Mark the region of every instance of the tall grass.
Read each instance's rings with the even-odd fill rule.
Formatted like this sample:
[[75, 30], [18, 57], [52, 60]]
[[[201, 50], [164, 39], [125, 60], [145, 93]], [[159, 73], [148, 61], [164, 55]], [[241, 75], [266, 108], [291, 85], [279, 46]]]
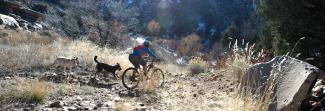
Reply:
[[0, 38], [1, 45], [0, 43], [0, 62], [1, 60], [0, 67], [2, 68], [14, 70], [17, 69], [39, 67], [45, 67], [53, 65], [55, 59], [60, 56], [69, 57], [78, 57], [79, 61], [82, 65], [93, 66], [95, 63], [92, 58], [96, 55], [99, 57], [98, 60], [109, 64], [116, 64], [117, 62], [121, 64], [123, 68], [128, 67], [130, 65], [127, 58], [127, 54], [123, 53], [119, 53], [120, 51], [110, 49], [109, 47], [100, 47], [94, 44], [89, 41], [77, 40], [71, 40], [64, 38], [58, 36], [54, 34], [40, 34], [35, 32], [19, 31], [19, 32], [7, 30], [0, 30], [0, 33], [6, 33], [7, 35]]
[[230, 94], [232, 100], [230, 103], [233, 105], [229, 106], [232, 110], [241, 111], [266, 111], [271, 100], [272, 102], [273, 97], [272, 93], [274, 84], [271, 84], [275, 81], [270, 81], [265, 89], [264, 93], [252, 94], [249, 90], [245, 92], [241, 91], [239, 86], [242, 81], [242, 78], [248, 69], [253, 63], [253, 61], [256, 61], [261, 60], [261, 53], [263, 52], [257, 52], [254, 48], [254, 43], [253, 45], [249, 45], [249, 43], [244, 43], [244, 42], [240, 45], [239, 46], [238, 41], [237, 40], [234, 44], [230, 44], [229, 46], [231, 50], [226, 54], [228, 54], [226, 60], [225, 64], [227, 72], [226, 76], [231, 79], [235, 84], [236, 82], [236, 88], [234, 92]]
[[160, 73], [156, 72], [155, 73], [152, 71], [148, 72], [151, 74], [146, 75], [149, 77], [144, 77], [144, 80], [141, 82], [140, 87], [141, 90], [147, 93], [154, 93], [160, 86], [161, 88], [161, 83], [163, 78], [161, 77]]
[[5, 110], [12, 107], [12, 105], [18, 103], [37, 104], [44, 102], [51, 91], [51, 85], [45, 82], [35, 81], [37, 80], [30, 81], [24, 80], [17, 78], [15, 81], [14, 86], [9, 86], [11, 87], [7, 88], [0, 93], [0, 110]]
[[225, 65], [227, 70], [230, 71], [230, 74], [235, 82], [239, 83], [242, 77], [250, 66], [252, 65], [252, 60], [259, 58], [254, 55], [257, 52], [253, 49], [254, 45], [251, 45], [250, 47], [249, 43], [245, 43], [243, 42], [241, 46], [239, 45], [237, 39], [234, 44], [229, 46], [232, 49], [228, 52], [226, 52], [230, 55], [226, 59]]
[[21, 82], [19, 82], [18, 85], [15, 90], [14, 98], [20, 102], [31, 103], [40, 103], [44, 102], [44, 101], [48, 95], [50, 91], [51, 87], [50, 85], [44, 82], [34, 81], [33, 81], [29, 83]]

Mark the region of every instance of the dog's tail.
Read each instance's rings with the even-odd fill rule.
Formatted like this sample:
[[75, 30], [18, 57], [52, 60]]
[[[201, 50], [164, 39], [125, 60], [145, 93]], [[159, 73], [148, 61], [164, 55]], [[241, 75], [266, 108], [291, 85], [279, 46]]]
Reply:
[[95, 62], [98, 63], [99, 63], [97, 60], [97, 56], [95, 56], [94, 59]]

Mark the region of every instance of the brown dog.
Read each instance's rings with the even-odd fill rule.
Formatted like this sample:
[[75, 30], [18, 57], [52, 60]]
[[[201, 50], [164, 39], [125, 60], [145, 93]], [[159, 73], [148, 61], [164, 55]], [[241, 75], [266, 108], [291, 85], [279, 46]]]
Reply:
[[72, 58], [58, 57], [57, 58], [55, 61], [55, 62], [58, 66], [62, 66], [64, 69], [65, 72], [68, 67], [70, 71], [73, 67], [77, 67], [79, 64], [78, 58], [76, 57]]

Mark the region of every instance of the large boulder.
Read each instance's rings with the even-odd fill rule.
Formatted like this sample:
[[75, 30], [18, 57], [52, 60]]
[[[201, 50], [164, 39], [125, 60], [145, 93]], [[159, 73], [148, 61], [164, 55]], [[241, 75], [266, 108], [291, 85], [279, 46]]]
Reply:
[[275, 111], [293, 111], [298, 110], [302, 102], [307, 96], [307, 95], [311, 90], [312, 87], [315, 83], [317, 78], [324, 78], [325, 73], [316, 67], [311, 65], [307, 63], [293, 58], [285, 56], [277, 57], [268, 62], [257, 64], [248, 69], [247, 73], [242, 77], [242, 81], [240, 87], [242, 92], [247, 94], [248, 92], [253, 94], [260, 95], [259, 97], [266, 97], [271, 100], [269, 100], [269, 105], [268, 110]]

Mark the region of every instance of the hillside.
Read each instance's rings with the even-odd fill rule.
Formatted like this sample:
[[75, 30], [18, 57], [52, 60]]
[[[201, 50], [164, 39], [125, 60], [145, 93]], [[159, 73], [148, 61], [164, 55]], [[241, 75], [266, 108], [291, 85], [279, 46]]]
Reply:
[[[143, 81], [137, 90], [129, 91], [122, 86], [121, 79], [116, 79], [111, 75], [93, 78], [95, 71], [95, 63], [92, 58], [97, 55], [100, 61], [113, 64], [117, 62], [121, 64], [123, 70], [131, 66], [127, 59], [127, 54], [122, 54], [114, 49], [102, 48], [99, 47], [89, 41], [80, 41], [76, 40], [72, 41], [67, 39], [61, 38], [56, 35], [47, 36], [32, 32], [30, 36], [27, 31], [14, 31], [1, 29], [1, 35], [8, 34], [10, 38], [6, 41], [1, 41], [2, 58], [1, 69], [1, 88], [2, 90], [0, 98], [3, 103], [0, 108], [4, 110], [10, 109], [13, 110], [59, 110], [63, 109], [76, 110], [121, 110], [125, 111], [130, 110], [182, 110], [186, 108], [189, 110], [199, 110], [203, 108], [206, 110], [214, 110], [229, 109], [225, 105], [233, 101], [225, 94], [234, 91], [234, 84], [222, 77], [222, 81], [216, 81], [216, 75], [224, 75], [220, 72], [216, 72], [197, 75], [192, 76], [188, 71], [190, 67], [184, 66], [180, 66], [169, 63], [164, 63], [157, 65], [165, 71], [165, 85], [157, 89], [154, 80]], [[58, 56], [69, 56], [72, 55], [79, 57], [79, 67], [74, 68], [65, 73], [61, 67], [57, 67], [53, 60]], [[204, 103], [198, 103], [194, 106], [184, 101], [193, 101], [194, 104], [197, 100], [204, 101]], [[30, 100], [28, 95], [24, 96], [19, 93], [31, 94]], [[216, 102], [220, 99], [227, 100], [223, 102]], [[122, 71], [117, 73], [121, 77]], [[226, 80], [230, 84], [223, 84]], [[67, 78], [68, 74], [74, 76]], [[177, 106], [180, 104], [184, 105], [181, 107]]]
[[[323, 31], [325, 27], [322, 13], [325, 3], [319, 0], [309, 1], [235, 0], [97, 0], [93, 1], [87, 0], [0, 0], [0, 110], [53, 111], [59, 110], [78, 111], [82, 110], [117, 111], [297, 111], [324, 111], [325, 85], [324, 56]], [[140, 69], [135, 69], [137, 64], [148, 64], [148, 73]]]

